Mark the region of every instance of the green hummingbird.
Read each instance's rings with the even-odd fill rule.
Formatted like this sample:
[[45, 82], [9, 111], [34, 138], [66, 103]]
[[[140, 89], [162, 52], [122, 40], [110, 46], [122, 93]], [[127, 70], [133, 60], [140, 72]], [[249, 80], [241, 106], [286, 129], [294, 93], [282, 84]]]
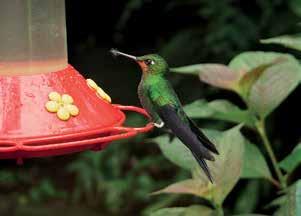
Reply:
[[197, 161], [200, 166], [204, 171], [210, 181], [213, 182], [213, 179], [210, 173], [209, 169], [205, 160], [215, 161], [215, 159], [211, 153], [219, 154], [215, 146], [186, 114], [177, 95], [165, 75], [169, 72], [169, 68], [167, 62], [160, 56], [156, 54], [151, 54], [138, 57], [121, 52], [115, 49], [111, 49], [111, 53], [115, 56], [123, 56], [133, 60], [138, 63], [142, 71], [142, 77], [138, 89], [138, 96], [143, 107], [149, 114], [155, 126], [159, 128], [166, 127], [171, 130], [173, 134], [179, 138], [188, 148]]

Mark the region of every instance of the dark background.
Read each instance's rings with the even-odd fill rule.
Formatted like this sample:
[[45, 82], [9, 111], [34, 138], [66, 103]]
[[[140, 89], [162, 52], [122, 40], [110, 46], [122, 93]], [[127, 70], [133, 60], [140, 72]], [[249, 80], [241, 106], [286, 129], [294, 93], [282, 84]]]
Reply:
[[[111, 96], [114, 103], [130, 105], [139, 105], [136, 89], [140, 79], [140, 72], [138, 66], [122, 58], [114, 59], [108, 51], [113, 47], [135, 55], [140, 55], [156, 52], [166, 58], [172, 67], [207, 62], [227, 63], [238, 53], [249, 50], [264, 50], [289, 52], [301, 57], [298, 53], [276, 46], [260, 45], [259, 39], [285, 34], [300, 32], [300, 9], [293, 4], [298, 1], [275, 0], [242, 1], [234, 0], [213, 1], [209, 0], [170, 0], [94, 1], [66, 0], [66, 7], [69, 62], [86, 77], [94, 79]], [[198, 203], [200, 199], [189, 196], [149, 196], [150, 193], [178, 180], [190, 175], [176, 167], [164, 158], [155, 144], [146, 143], [144, 135], [134, 139], [123, 141], [110, 146], [104, 151], [100, 153], [89, 152], [52, 158], [27, 160], [24, 166], [17, 167], [14, 161], [1, 161], [0, 180], [0, 215], [7, 215], [104, 215], [144, 215], [153, 209], [168, 206], [183, 206], [193, 203]], [[268, 132], [275, 147], [277, 156], [282, 159], [300, 139], [300, 86], [287, 99], [268, 120]], [[201, 97], [210, 100], [217, 98], [226, 98], [241, 106], [243, 102], [235, 95], [226, 91], [221, 91], [200, 83], [195, 77], [184, 77], [173, 74], [170, 78], [184, 105]], [[251, 206], [253, 211], [269, 213], [264, 207], [275, 194], [272, 188], [255, 180], [251, 183], [259, 198], [251, 203], [237, 204], [248, 182], [240, 181], [225, 203], [226, 213], [240, 213]], [[145, 123], [138, 116], [130, 115], [128, 124], [137, 125]], [[211, 128], [217, 126], [209, 121], [204, 121], [199, 125]], [[157, 131], [147, 136], [154, 136]]]

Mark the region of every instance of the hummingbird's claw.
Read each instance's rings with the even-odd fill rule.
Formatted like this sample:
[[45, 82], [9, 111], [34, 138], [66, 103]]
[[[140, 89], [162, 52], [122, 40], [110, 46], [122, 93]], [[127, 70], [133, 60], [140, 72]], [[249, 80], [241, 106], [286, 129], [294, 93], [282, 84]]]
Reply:
[[164, 125], [164, 122], [159, 122], [161, 123], [154, 123], [154, 125], [155, 127], [160, 128], [164, 127], [165, 123]]

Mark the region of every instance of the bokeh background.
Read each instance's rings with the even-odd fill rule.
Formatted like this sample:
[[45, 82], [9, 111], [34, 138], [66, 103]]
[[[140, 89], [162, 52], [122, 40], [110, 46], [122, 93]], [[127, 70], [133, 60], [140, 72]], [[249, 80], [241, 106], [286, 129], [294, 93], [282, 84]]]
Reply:
[[[136, 89], [140, 79], [140, 72], [138, 66], [123, 58], [114, 59], [108, 51], [113, 47], [135, 55], [141, 55], [155, 52], [164, 56], [172, 67], [206, 62], [227, 64], [231, 58], [242, 51], [251, 50], [274, 50], [288, 52], [285, 48], [269, 45], [260, 45], [259, 39], [300, 32], [301, 5], [298, 0], [262, 0], [250, 1], [228, 0], [213, 1], [209, 0], [146, 0], [76, 1], [66, 0], [66, 7], [69, 62], [86, 77], [94, 79], [112, 98], [113, 102], [129, 105], [139, 105]], [[199, 198], [188, 196], [167, 195], [151, 196], [150, 193], [178, 180], [187, 178], [189, 173], [178, 168], [163, 157], [157, 145], [147, 142], [147, 138], [162, 132], [155, 132], [128, 140], [116, 142], [101, 152], [87, 152], [71, 155], [50, 158], [26, 160], [24, 166], [17, 166], [15, 161], [1, 161], [0, 176], [0, 215], [47, 215], [65, 216], [72, 215], [146, 215], [155, 209], [168, 206], [182, 206], [199, 202]], [[300, 140], [301, 128], [299, 123], [301, 106], [299, 102], [301, 90], [299, 86], [288, 98], [268, 119], [268, 132], [273, 143], [288, 144], [275, 146], [276, 154], [281, 158], [292, 150], [291, 143], [296, 143]], [[226, 213], [238, 213], [247, 208], [269, 214], [269, 210], [263, 207], [275, 194], [272, 187], [253, 180], [253, 191], [258, 197], [251, 201], [241, 196], [247, 183], [241, 180], [224, 203]], [[218, 98], [226, 98], [238, 104], [243, 104], [237, 96], [226, 91], [221, 91], [200, 83], [195, 77], [172, 75], [170, 79], [184, 104], [199, 98], [210, 100]], [[145, 121], [138, 116], [129, 114], [127, 125], [142, 125]], [[219, 128], [218, 123], [204, 120], [199, 125], [208, 128]], [[299, 57], [300, 54], [289, 51]]]

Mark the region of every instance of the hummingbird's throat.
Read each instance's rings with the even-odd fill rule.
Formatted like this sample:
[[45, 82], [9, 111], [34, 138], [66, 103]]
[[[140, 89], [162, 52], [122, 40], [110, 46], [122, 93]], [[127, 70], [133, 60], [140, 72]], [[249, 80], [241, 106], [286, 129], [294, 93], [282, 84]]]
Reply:
[[148, 69], [148, 67], [145, 63], [144, 61], [137, 61], [137, 62], [141, 68], [143, 73], [146, 73]]

